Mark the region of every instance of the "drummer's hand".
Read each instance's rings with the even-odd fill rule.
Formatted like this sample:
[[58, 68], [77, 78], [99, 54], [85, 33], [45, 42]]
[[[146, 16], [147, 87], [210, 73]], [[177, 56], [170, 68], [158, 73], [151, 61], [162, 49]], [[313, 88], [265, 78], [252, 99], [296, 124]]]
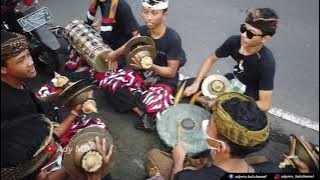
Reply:
[[178, 164], [183, 165], [184, 160], [186, 155], [186, 152], [181, 143], [179, 143], [175, 145], [172, 151], [173, 159], [175, 164]]
[[73, 107], [72, 111], [73, 111], [78, 114], [81, 114], [82, 112], [82, 104], [80, 104], [76, 105], [75, 107]]
[[184, 96], [190, 96], [197, 92], [199, 88], [199, 84], [195, 83], [191, 84], [193, 85], [187, 87], [184, 92]]
[[142, 67], [139, 60], [140, 58], [141, 57], [137, 54], [131, 58], [132, 62], [131, 60], [132, 63], [129, 65], [131, 66], [138, 69], [142, 69]]
[[113, 71], [113, 72], [117, 70], [118, 68], [118, 62], [117, 61], [111, 62], [113, 61], [109, 61], [108, 64], [108, 69], [109, 71]]
[[113, 150], [113, 145], [112, 143], [108, 150], [106, 144], [106, 140], [104, 137], [101, 141], [99, 137], [96, 137], [95, 140], [95, 142], [90, 141], [89, 143], [92, 150], [94, 150], [98, 151], [100, 155], [102, 155], [103, 160], [103, 164], [101, 168], [97, 172], [93, 173], [86, 173], [87, 176], [89, 180], [100, 180], [101, 177], [103, 172], [101, 171], [105, 166], [109, 165], [111, 158]]
[[[310, 171], [310, 170], [306, 163], [305, 163], [298, 158], [291, 158], [291, 160], [295, 166], [299, 171], [301, 173], [309, 173]], [[294, 157], [292, 156], [296, 156], [295, 152], [296, 146], [296, 139], [291, 137], [290, 135], [290, 151], [289, 156]]]
[[111, 71], [115, 71], [118, 67], [117, 56], [115, 51], [113, 51], [109, 53], [107, 57], [106, 61], [108, 64], [108, 70]]

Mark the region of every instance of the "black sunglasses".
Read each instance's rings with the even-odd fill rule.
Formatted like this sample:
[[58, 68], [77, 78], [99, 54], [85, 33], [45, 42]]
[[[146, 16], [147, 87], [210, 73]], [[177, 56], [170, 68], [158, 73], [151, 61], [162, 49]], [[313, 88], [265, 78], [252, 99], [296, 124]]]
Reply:
[[246, 35], [248, 39], [251, 39], [255, 36], [264, 36], [264, 34], [260, 35], [255, 34], [251, 32], [251, 31], [246, 28], [245, 24], [241, 24], [240, 28], [240, 32], [242, 33], [246, 32]]

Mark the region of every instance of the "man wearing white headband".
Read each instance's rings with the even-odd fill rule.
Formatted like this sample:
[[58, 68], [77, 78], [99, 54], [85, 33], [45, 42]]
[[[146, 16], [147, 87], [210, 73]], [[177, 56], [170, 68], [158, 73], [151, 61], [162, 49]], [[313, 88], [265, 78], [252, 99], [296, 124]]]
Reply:
[[142, 2], [142, 6], [146, 8], [150, 8], [154, 10], [160, 10], [167, 9], [168, 7], [169, 0], [143, 0]]
[[[156, 113], [163, 111], [167, 107], [173, 104], [173, 93], [175, 90], [179, 80], [179, 68], [185, 64], [186, 60], [185, 53], [181, 45], [181, 39], [178, 33], [164, 24], [167, 17], [168, 0], [142, 0], [142, 9], [141, 14], [145, 23], [146, 24], [138, 28], [138, 33], [142, 36], [147, 36], [153, 39], [157, 51], [157, 55], [151, 67], [140, 71], [134, 70], [132, 75], [124, 78], [124, 79], [132, 77], [136, 78], [138, 80], [143, 79], [143, 84], [146, 84], [147, 89], [142, 84], [138, 89], [142, 91], [142, 95], [148, 93], [148, 99], [140, 98], [137, 92], [128, 91], [124, 88], [112, 89], [112, 83], [103, 85], [107, 91], [111, 89], [109, 98], [109, 102], [116, 102], [112, 105], [118, 111], [122, 112], [132, 110], [138, 114], [141, 118], [141, 123], [138, 124], [137, 128], [142, 129], [152, 129], [146, 124], [152, 124], [154, 128]], [[114, 71], [117, 67], [118, 57], [124, 53], [125, 46], [124, 46], [108, 54], [109, 69]], [[138, 61], [139, 57], [133, 57], [131, 66], [141, 69], [141, 66]], [[146, 79], [151, 77], [156, 80], [151, 83], [147, 83]], [[132, 70], [125, 69], [126, 75], [132, 73]], [[119, 69], [114, 76], [116, 77], [122, 73]], [[148, 87], [154, 87], [161, 88], [161, 90], [156, 90], [156, 88], [152, 88], [148, 89]], [[148, 102], [155, 102], [153, 105], [145, 104]], [[158, 94], [155, 92], [164, 92], [164, 94]], [[150, 101], [150, 97], [154, 97], [154, 99]], [[121, 82], [119, 86], [126, 82]], [[138, 87], [133, 87], [130, 89], [135, 89]], [[110, 81], [110, 77], [107, 81]]]

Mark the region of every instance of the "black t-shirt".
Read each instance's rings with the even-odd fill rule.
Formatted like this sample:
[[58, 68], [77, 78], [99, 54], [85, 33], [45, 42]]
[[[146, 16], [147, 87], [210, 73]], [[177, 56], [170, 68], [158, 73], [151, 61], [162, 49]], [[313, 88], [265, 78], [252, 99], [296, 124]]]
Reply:
[[[150, 37], [154, 40], [157, 52], [157, 55], [155, 61], [154, 59], [154, 64], [161, 66], [168, 66], [168, 60], [176, 60], [180, 61], [180, 66], [178, 67], [182, 67], [185, 64], [186, 60], [186, 56], [184, 51], [182, 48], [181, 39], [178, 33], [172, 29], [168, 27], [166, 27], [166, 31], [164, 35], [160, 38], [158, 39], [153, 39], [151, 36], [147, 27], [145, 26], [141, 26], [138, 30], [139, 34], [143, 36], [147, 36]], [[170, 79], [161, 77], [159, 83], [165, 83], [170, 85], [175, 88], [179, 80], [179, 75], [178, 70], [175, 77]]]
[[[106, 44], [108, 44], [113, 50], [117, 49], [127, 42], [129, 40], [132, 38], [132, 32], [136, 31], [138, 29], [139, 25], [130, 7], [126, 1], [124, 0], [120, 0], [116, 11], [115, 22], [116, 23], [112, 23], [113, 30], [110, 32], [111, 31], [104, 32], [101, 34]], [[110, 0], [104, 3], [106, 7], [104, 8], [105, 14], [110, 14], [111, 2]]]
[[[214, 165], [213, 166], [196, 170], [184, 170], [179, 172], [174, 176], [174, 180], [214, 180], [222, 178], [227, 172], [226, 172], [220, 168]], [[263, 163], [251, 165], [254, 169], [256, 174], [257, 173], [277, 173], [281, 172], [278, 168], [271, 163], [270, 162], [267, 162]]]
[[256, 53], [252, 55], [246, 56], [239, 53], [239, 51], [241, 44], [241, 36], [230, 36], [215, 52], [216, 56], [219, 58], [231, 56], [237, 63], [237, 64], [234, 68], [233, 74], [244, 84], [246, 85], [246, 89], [245, 94], [252, 97], [257, 100], [259, 99], [259, 93], [258, 95], [259, 90], [273, 90], [274, 86], [274, 79], [276, 62], [272, 53], [265, 45]]
[[25, 85], [25, 88], [21, 90], [13, 87], [9, 85], [2, 81], [1, 82], [1, 122], [8, 120], [14, 119], [14, 118], [36, 113], [43, 113], [43, 110], [39, 102], [38, 103], [35, 96]]

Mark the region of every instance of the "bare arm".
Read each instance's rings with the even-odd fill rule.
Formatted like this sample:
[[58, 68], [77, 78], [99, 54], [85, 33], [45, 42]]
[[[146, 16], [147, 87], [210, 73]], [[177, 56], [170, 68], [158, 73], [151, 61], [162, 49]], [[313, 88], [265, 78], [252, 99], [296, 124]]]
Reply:
[[78, 114], [81, 112], [81, 105], [77, 105], [79, 106], [75, 107], [73, 111], [76, 113], [74, 114], [72, 113], [69, 114], [63, 121], [59, 126], [54, 129], [54, 133], [59, 137], [60, 137], [69, 129], [72, 124], [76, 119], [79, 116], [75, 115]]
[[172, 152], [174, 164], [173, 167], [171, 174], [171, 178], [169, 179], [173, 180], [176, 173], [177, 173], [183, 170], [183, 165], [186, 154], [186, 152], [182, 146], [181, 144], [176, 144], [174, 147]]
[[260, 109], [261, 110], [266, 112], [267, 111], [271, 108], [272, 102], [272, 91], [267, 91], [259, 90], [259, 100], [255, 102], [257, 103], [257, 104]]
[[201, 80], [205, 77], [211, 68], [214, 63], [218, 60], [218, 57], [214, 54], [213, 54], [205, 60], [201, 67], [200, 71], [198, 73], [196, 78], [194, 82], [196, 84], [200, 84]]
[[108, 64], [108, 69], [111, 70], [116, 70], [118, 67], [118, 62], [117, 64], [118, 57], [124, 54], [125, 47], [129, 41], [137, 36], [139, 36], [139, 33], [136, 31], [135, 31], [131, 33], [135, 36], [133, 37], [126, 43], [119, 48], [109, 53], [107, 58], [106, 60]]
[[191, 86], [187, 87], [184, 92], [185, 97], [186, 96], [190, 96], [195, 93], [196, 93], [199, 87], [202, 80], [207, 74], [211, 68], [214, 63], [218, 60], [218, 57], [214, 54], [213, 54], [205, 60], [202, 65], [198, 73], [196, 78]]
[[174, 78], [177, 72], [179, 65], [180, 61], [178, 60], [168, 60], [168, 66], [160, 66], [153, 64], [150, 69], [151, 70], [160, 76], [166, 78]]

